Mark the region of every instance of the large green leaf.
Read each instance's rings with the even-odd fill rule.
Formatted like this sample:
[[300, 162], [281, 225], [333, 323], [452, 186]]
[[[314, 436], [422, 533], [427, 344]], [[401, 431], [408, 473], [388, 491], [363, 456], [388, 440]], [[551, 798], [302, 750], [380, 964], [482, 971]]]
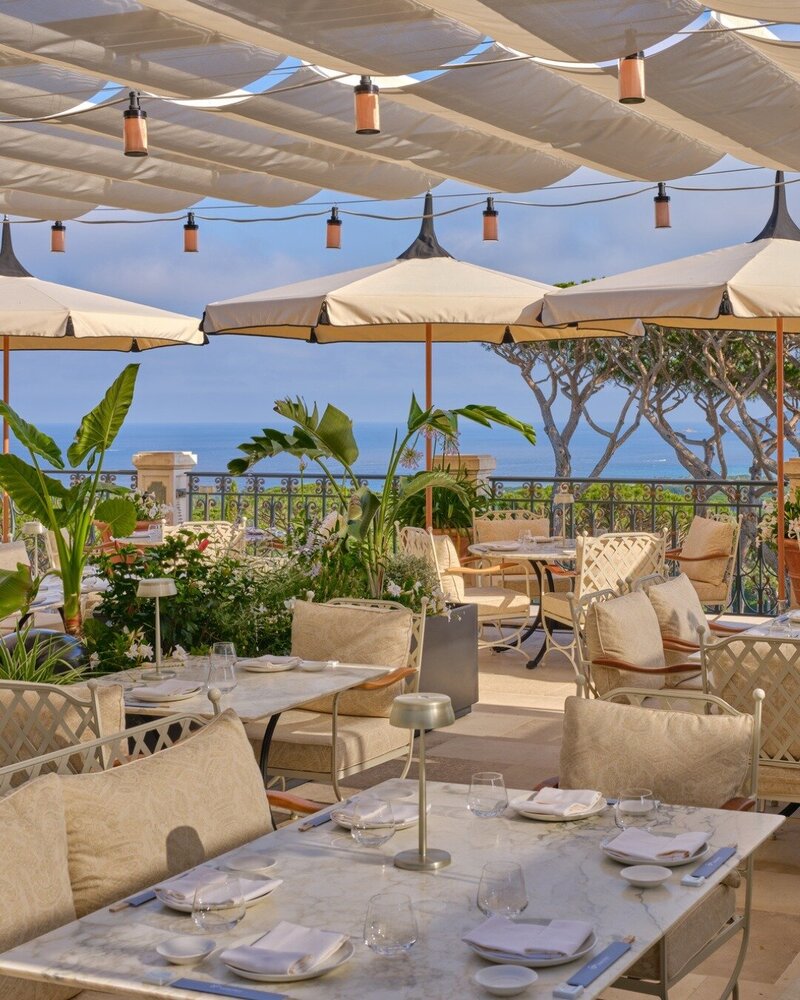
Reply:
[[3, 453], [0, 457], [0, 488], [10, 496], [19, 510], [46, 524], [51, 526], [51, 514], [43, 490], [43, 484], [46, 491], [60, 503], [66, 492], [64, 485], [53, 478], [40, 473], [33, 467], [17, 456]]
[[353, 421], [345, 413], [329, 403], [325, 410], [316, 430], [316, 436], [324, 445], [332, 456], [343, 465], [352, 466], [358, 458], [359, 450], [353, 434]]
[[519, 420], [491, 405], [469, 404], [452, 412], [485, 426], [490, 426], [494, 424], [516, 430], [533, 446], [536, 442], [536, 433], [532, 425]]
[[95, 507], [95, 518], [99, 521], [105, 522], [109, 527], [111, 535], [116, 538], [123, 538], [130, 535], [135, 528], [137, 518], [135, 505], [128, 500], [121, 497], [114, 497], [102, 501]]
[[17, 612], [28, 605], [32, 597], [33, 590], [29, 567], [20, 563], [15, 571], [0, 569], [0, 617], [4, 618]]
[[83, 418], [67, 454], [68, 461], [73, 468], [79, 467], [91, 453], [90, 465], [96, 455], [104, 453], [114, 440], [124, 421], [132, 402], [139, 365], [131, 364], [125, 367], [106, 392], [100, 403]]
[[334, 459], [343, 465], [352, 465], [358, 457], [359, 452], [352, 431], [352, 420], [339, 409], [329, 404], [326, 408], [321, 420], [316, 403], [310, 411], [304, 400], [299, 397], [295, 399], [288, 398], [276, 401], [274, 408], [278, 414], [294, 422], [297, 426], [293, 428], [292, 435], [295, 439], [295, 450], [293, 454], [305, 454], [312, 458], [326, 456]]
[[347, 516], [347, 534], [360, 541], [364, 539], [371, 524], [381, 507], [380, 498], [366, 485], [351, 494], [348, 501]]
[[17, 414], [6, 402], [0, 402], [0, 417], [6, 420], [12, 432], [20, 443], [31, 452], [45, 459], [57, 469], [64, 469], [64, 461], [60, 450], [53, 439]]
[[444, 470], [434, 470], [430, 471], [421, 471], [401, 481], [399, 491], [400, 500], [430, 488], [441, 488], [449, 491], [460, 497], [465, 497], [465, 492], [461, 485], [453, 475]]

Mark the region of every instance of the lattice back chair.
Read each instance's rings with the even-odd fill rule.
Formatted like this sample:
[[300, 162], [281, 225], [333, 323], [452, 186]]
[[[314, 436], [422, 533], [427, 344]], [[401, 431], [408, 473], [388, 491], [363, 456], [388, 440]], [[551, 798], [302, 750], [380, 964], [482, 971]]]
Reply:
[[800, 803], [800, 643], [779, 637], [739, 635], [727, 637], [717, 641], [702, 640], [701, 655], [706, 689], [740, 710], [752, 699], [754, 690], [762, 689], [767, 693], [758, 758], [760, 798], [786, 803]]
[[[670, 805], [742, 811], [754, 809], [759, 793], [758, 747], [760, 743], [763, 690], [750, 691], [749, 711], [741, 711], [715, 696], [698, 691], [682, 692], [628, 686], [591, 701], [571, 696], [566, 701], [559, 776], [542, 784], [572, 789], [594, 788], [607, 797], [618, 795], [621, 785], [650, 787], [668, 814]], [[739, 951], [721, 997], [738, 996], [737, 983], [747, 951], [752, 903], [753, 853], [743, 869], [746, 885], [743, 911], [737, 913], [736, 889], [742, 880], [736, 868], [728, 872], [691, 911], [676, 924], [613, 985], [618, 987], [667, 999], [671, 988], [734, 935], [742, 933]]]
[[[550, 536], [550, 519], [542, 510], [536, 511], [524, 509], [492, 509], [478, 515], [473, 509], [472, 516], [472, 535], [474, 544], [484, 544], [499, 541], [505, 542], [518, 540], [525, 533], [541, 538]], [[529, 573], [525, 576], [525, 570], [529, 570], [528, 563], [523, 563], [517, 573], [511, 571], [504, 573], [498, 583], [503, 586], [527, 594], [531, 600], [538, 599], [540, 590], [537, 578]], [[567, 580], [558, 589], [568, 589]]]
[[[448, 603], [476, 605], [479, 629], [478, 642], [479, 648], [489, 648], [493, 651], [504, 649], [513, 650], [527, 656], [520, 647], [531, 622], [531, 604], [529, 596], [532, 577], [528, 566], [506, 562], [495, 562], [493, 558], [479, 556], [461, 560], [451, 539], [445, 535], [437, 535], [420, 528], [402, 527], [398, 534], [399, 547], [408, 554], [423, 558], [435, 569], [440, 587]], [[524, 587], [519, 591], [505, 585], [505, 574], [524, 580]], [[479, 586], [467, 586], [467, 582], [474, 582]]]
[[163, 525], [162, 529], [164, 538], [184, 532], [188, 532], [195, 535], [207, 535], [208, 537], [199, 543], [208, 557], [216, 560], [230, 556], [237, 557], [243, 555], [245, 551], [246, 533], [246, 520], [240, 519], [235, 522], [225, 521], [189, 521], [176, 525]]
[[688, 576], [703, 605], [718, 608], [717, 618], [730, 606], [732, 595], [741, 532], [742, 516], [736, 519], [724, 514], [705, 516], [694, 516], [682, 545], [667, 552], [667, 558], [677, 562], [681, 572]]
[[[541, 596], [542, 621], [545, 637], [542, 654], [555, 647], [568, 658], [575, 671], [579, 674], [579, 652], [575, 632], [567, 644], [556, 643], [553, 634], [555, 630], [571, 630], [573, 623], [571, 598], [578, 602], [587, 595], [607, 590], [619, 595], [627, 592], [633, 579], [654, 573], [663, 573], [666, 547], [666, 534], [654, 534], [642, 532], [617, 532], [598, 536], [580, 535], [576, 540], [576, 563], [574, 571], [549, 568], [544, 578], [549, 587]], [[571, 592], [562, 592], [554, 584], [558, 576], [572, 578], [573, 587]]]
[[[265, 783], [271, 775], [330, 783], [338, 800], [342, 798], [340, 782], [350, 776], [390, 760], [405, 758], [400, 777], [408, 775], [413, 747], [413, 734], [389, 725], [390, 706], [396, 695], [417, 691], [423, 652], [427, 601], [423, 601], [421, 613], [413, 614], [399, 602], [342, 598], [320, 604], [304, 601], [295, 602], [292, 635], [292, 653], [308, 659], [330, 659], [392, 668], [388, 674], [331, 696], [316, 699], [282, 716], [269, 743], [265, 738], [267, 729], [261, 722], [245, 726], [254, 751], [259, 755]], [[266, 772], [264, 756], [268, 746], [270, 776]]]

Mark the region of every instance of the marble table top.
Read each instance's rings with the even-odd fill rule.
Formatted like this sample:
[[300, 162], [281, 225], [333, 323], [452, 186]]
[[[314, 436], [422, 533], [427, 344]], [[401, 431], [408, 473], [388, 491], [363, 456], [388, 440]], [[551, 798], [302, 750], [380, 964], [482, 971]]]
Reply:
[[[254, 673], [236, 667], [237, 685], [232, 691], [223, 693], [220, 708], [233, 708], [244, 723], [260, 721], [298, 706], [317, 698], [353, 688], [365, 681], [378, 678], [390, 672], [390, 668], [340, 663], [336, 666], [312, 673], [297, 669], [272, 673]], [[191, 698], [162, 704], [135, 703], [126, 696], [126, 705], [131, 712], [144, 716], [164, 717], [178, 713], [203, 717], [212, 715], [213, 711], [204, 688]], [[207, 661], [203, 658], [189, 658], [183, 665], [176, 663], [164, 664], [165, 668], [175, 669], [177, 678], [205, 682], [207, 674]], [[126, 687], [141, 683], [156, 684], [153, 680], [140, 682], [141, 670], [129, 670], [106, 676], [100, 680], [101, 684], [121, 683]]]
[[519, 561], [572, 562], [576, 561], [576, 548], [574, 540], [567, 539], [559, 543], [548, 542], [523, 544], [513, 550], [497, 549], [491, 547], [491, 543], [481, 543], [470, 545], [469, 550], [471, 554], [501, 561]]
[[800, 640], [800, 620], [790, 620], [788, 613], [775, 618], [757, 624], [747, 629], [742, 635], [782, 639], [792, 641]]
[[[656, 889], [631, 888], [618, 876], [622, 867], [602, 854], [599, 844], [615, 830], [612, 810], [580, 822], [545, 823], [522, 819], [508, 810], [503, 818], [479, 819], [466, 810], [466, 786], [429, 782], [428, 845], [450, 850], [453, 864], [435, 873], [415, 873], [394, 868], [390, 860], [398, 850], [416, 847], [417, 828], [400, 831], [381, 849], [359, 847], [347, 832], [330, 823], [300, 834], [295, 823], [254, 842], [278, 860], [274, 874], [285, 881], [266, 900], [248, 909], [243, 922], [231, 932], [217, 935], [217, 950], [196, 966], [171, 967], [154, 951], [157, 944], [174, 935], [192, 932], [191, 917], [167, 910], [158, 901], [112, 913], [106, 908], [0, 955], [0, 973], [87, 988], [113, 990], [166, 1000], [203, 999], [204, 994], [169, 987], [180, 976], [232, 985], [250, 985], [303, 1000], [369, 998], [373, 1000], [485, 997], [471, 976], [487, 964], [460, 941], [463, 934], [484, 920], [475, 903], [481, 866], [490, 860], [513, 859], [523, 866], [529, 899], [528, 916], [590, 919], [595, 924], [599, 950], [615, 939], [635, 934], [632, 950], [587, 988], [582, 1000], [596, 998], [785, 820], [779, 815], [662, 806], [662, 822], [671, 829], [708, 830], [712, 849], [737, 843], [739, 853], [698, 888], [681, 887], [680, 878], [694, 866], [674, 869], [668, 883]], [[217, 957], [222, 948], [265, 931], [282, 919], [352, 935], [356, 948], [352, 960], [322, 978], [288, 984], [248, 984], [231, 973]], [[363, 945], [363, 921], [370, 896], [391, 889], [411, 896], [420, 931], [417, 943], [402, 957], [384, 959]], [[539, 981], [528, 995], [545, 998], [581, 965], [577, 963], [539, 970]], [[417, 784], [394, 779], [374, 789], [389, 798], [413, 791]]]

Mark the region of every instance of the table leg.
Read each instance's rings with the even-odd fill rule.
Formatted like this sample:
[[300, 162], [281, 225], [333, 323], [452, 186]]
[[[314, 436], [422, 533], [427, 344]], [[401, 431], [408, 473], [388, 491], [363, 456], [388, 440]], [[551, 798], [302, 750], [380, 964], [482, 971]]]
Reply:
[[274, 732], [280, 717], [281, 713], [276, 713], [270, 717], [265, 729], [259, 756], [259, 765], [266, 788], [268, 781], [268, 760], [270, 747]]
[[[536, 573], [539, 586], [540, 600], [536, 617], [532, 625], [520, 641], [526, 641], [536, 630], [541, 625], [544, 631], [544, 620], [542, 612], [542, 596], [544, 592], [544, 574], [547, 573], [549, 586], [553, 585], [552, 576], [538, 560], [532, 560], [532, 564]], [[533, 670], [539, 665], [547, 650], [546, 639], [545, 635], [541, 646], [535, 657], [528, 661], [526, 665], [527, 669]], [[551, 621], [551, 629], [555, 631], [560, 630], [571, 630], [571, 627], [558, 622]]]

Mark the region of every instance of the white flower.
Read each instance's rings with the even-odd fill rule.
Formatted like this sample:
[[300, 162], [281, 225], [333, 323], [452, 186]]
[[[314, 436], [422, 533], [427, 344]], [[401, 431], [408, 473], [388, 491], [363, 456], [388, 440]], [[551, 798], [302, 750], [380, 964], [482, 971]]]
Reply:
[[172, 655], [177, 659], [181, 661], [186, 661], [189, 655], [185, 649], [177, 643], [172, 652]]
[[154, 653], [153, 648], [151, 644], [144, 643], [140, 643], [138, 647], [138, 651], [141, 658], [149, 660], [153, 658]]
[[134, 643], [129, 649], [125, 651], [124, 656], [134, 661], [139, 659], [138, 648], [139, 650], [138, 644]]
[[392, 581], [387, 583], [385, 590], [388, 594], [393, 597], [398, 597], [402, 595], [402, 588], [396, 583]]
[[291, 612], [294, 610], [296, 603], [296, 597], [292, 597], [284, 601], [284, 606], [286, 610]]
[[89, 658], [89, 664], [90, 668], [95, 669], [99, 665], [100, 661], [100, 657], [97, 652], [93, 652]]
[[422, 582], [418, 580], [416, 581], [415, 581], [412, 588], [415, 593], [419, 591], [422, 587]]

